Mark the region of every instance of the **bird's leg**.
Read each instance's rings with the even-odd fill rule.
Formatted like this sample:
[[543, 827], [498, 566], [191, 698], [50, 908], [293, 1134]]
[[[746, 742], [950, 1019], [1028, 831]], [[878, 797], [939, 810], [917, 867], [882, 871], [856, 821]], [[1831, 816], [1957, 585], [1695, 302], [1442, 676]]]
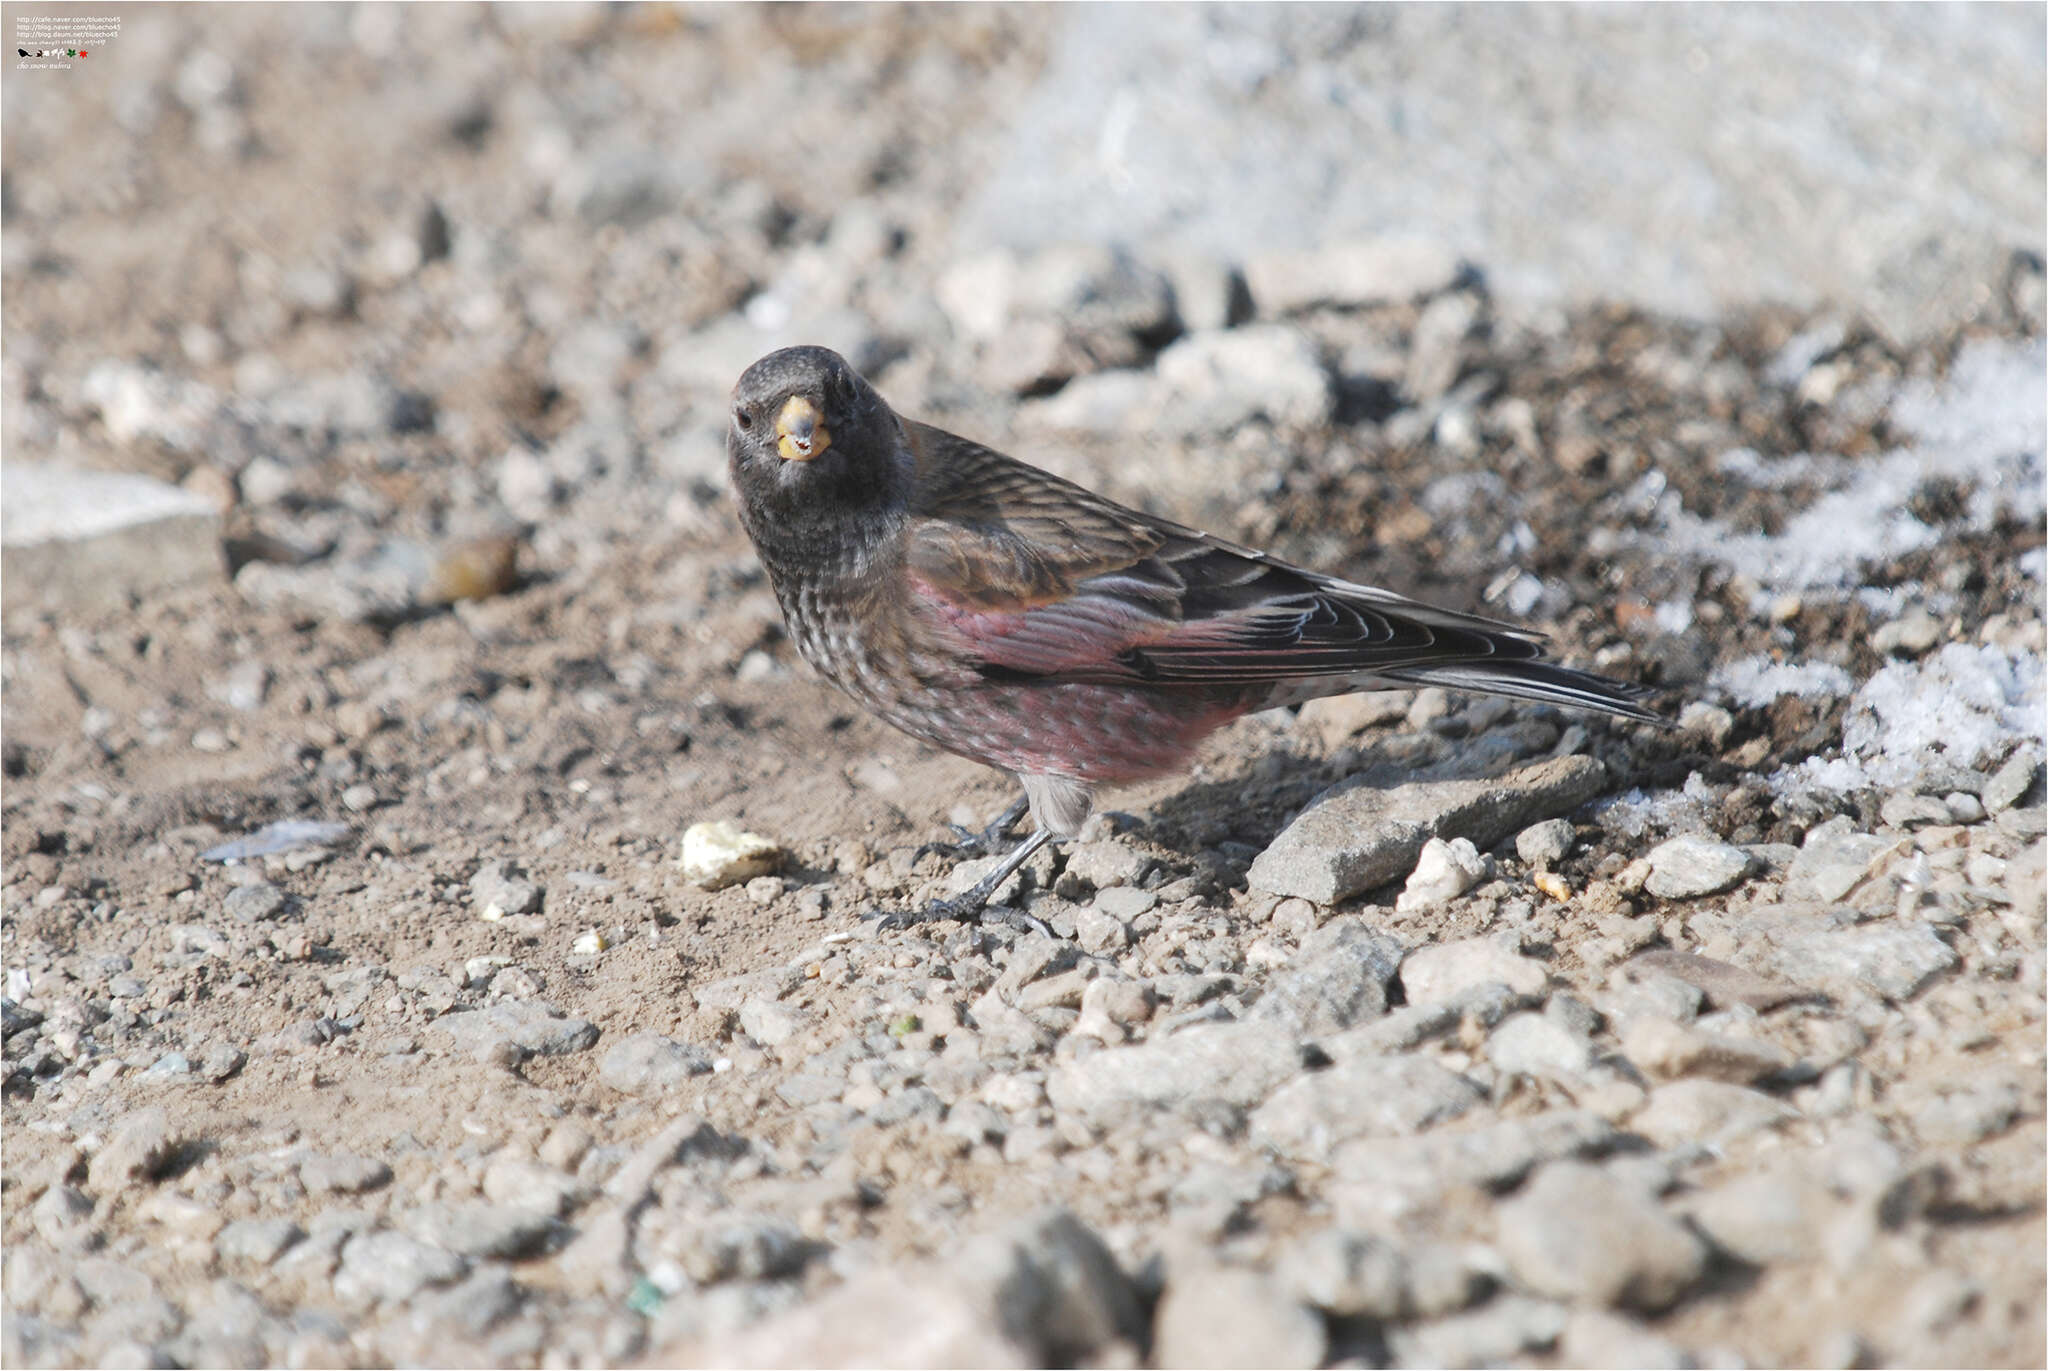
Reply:
[[956, 824], [949, 825], [957, 837], [954, 843], [926, 843], [917, 848], [912, 857], [913, 865], [928, 853], [934, 852], [955, 857], [962, 855], [985, 856], [1000, 850], [1011, 829], [1029, 808], [1029, 797], [1020, 797], [1009, 806], [984, 829], [977, 833]]
[[[888, 912], [878, 911], [868, 917], [876, 919], [879, 928], [900, 928], [919, 923], [940, 920], [979, 922], [984, 917], [989, 900], [1001, 885], [1043, 847], [1055, 839], [1049, 829], [1039, 829], [1024, 840], [1004, 860], [967, 890], [950, 898], [933, 901], [921, 910]], [[1001, 915], [1005, 921], [1023, 929], [1051, 934], [1043, 923], [1018, 910]]]

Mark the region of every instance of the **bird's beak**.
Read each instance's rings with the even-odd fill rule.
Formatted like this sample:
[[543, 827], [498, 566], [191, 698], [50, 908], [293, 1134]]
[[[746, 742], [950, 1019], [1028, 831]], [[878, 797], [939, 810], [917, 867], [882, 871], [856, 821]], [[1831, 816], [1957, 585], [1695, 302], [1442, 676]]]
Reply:
[[823, 453], [830, 446], [831, 436], [814, 404], [803, 396], [792, 396], [785, 403], [776, 419], [777, 451], [783, 459], [793, 461], [809, 461]]

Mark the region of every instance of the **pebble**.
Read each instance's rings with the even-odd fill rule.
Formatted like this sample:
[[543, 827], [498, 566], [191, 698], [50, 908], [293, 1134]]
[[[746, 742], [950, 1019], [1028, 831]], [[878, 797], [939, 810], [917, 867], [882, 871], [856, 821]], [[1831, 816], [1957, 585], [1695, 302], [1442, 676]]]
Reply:
[[519, 865], [507, 858], [485, 864], [472, 878], [469, 884], [473, 902], [483, 919], [493, 921], [512, 916], [536, 913], [541, 909], [543, 893], [538, 885], [527, 879]]
[[267, 1266], [306, 1235], [292, 1220], [278, 1217], [234, 1220], [225, 1225], [214, 1239], [214, 1251], [222, 1261]]
[[1661, 899], [1693, 899], [1733, 889], [1753, 869], [1754, 859], [1743, 849], [1698, 835], [1684, 835], [1665, 841], [1646, 855], [1651, 869], [1645, 888]]
[[1880, 807], [1880, 819], [1889, 827], [1909, 830], [1954, 823], [1956, 817], [1947, 804], [1938, 798], [1909, 791], [1894, 791], [1885, 798]]
[[1157, 865], [1153, 858], [1122, 843], [1110, 841], [1076, 843], [1067, 852], [1064, 873], [1098, 892], [1118, 887], [1138, 887]]
[[1331, 920], [1304, 939], [1298, 952], [1274, 978], [1249, 1015], [1253, 1021], [1285, 1024], [1306, 1038], [1342, 1030], [1386, 1013], [1390, 991], [1404, 955], [1399, 941], [1375, 931], [1354, 915]]
[[1516, 851], [1521, 860], [1533, 867], [1541, 869], [1555, 866], [1569, 854], [1575, 842], [1575, 832], [1570, 821], [1560, 818], [1546, 820], [1523, 829], [1515, 838]]
[[110, 1138], [91, 1159], [87, 1177], [93, 1189], [103, 1194], [117, 1193], [135, 1182], [155, 1180], [194, 1139], [174, 1129], [164, 1109], [152, 1107], [129, 1114], [116, 1126]]
[[1640, 1371], [1685, 1371], [1700, 1364], [1696, 1358], [1637, 1319], [1600, 1309], [1578, 1308], [1571, 1311], [1558, 1346], [1560, 1363], [1579, 1368], [1636, 1368]]
[[399, 1222], [406, 1233], [432, 1247], [472, 1257], [486, 1257], [517, 1260], [540, 1252], [557, 1228], [552, 1214], [543, 1207], [469, 1202], [424, 1205], [401, 1214]]
[[1791, 899], [1833, 903], [1841, 900], [1866, 879], [1881, 856], [1893, 849], [1894, 840], [1856, 831], [1847, 816], [1838, 816], [1810, 830], [1787, 873], [1786, 896]]
[[598, 1077], [608, 1086], [623, 1093], [638, 1096], [657, 1096], [673, 1092], [694, 1077], [712, 1072], [711, 1054], [696, 1046], [677, 1042], [655, 1033], [643, 1032], [625, 1037], [608, 1048], [599, 1062]]
[[1476, 1310], [1436, 1320], [1400, 1326], [1388, 1330], [1387, 1341], [1396, 1367], [1477, 1368], [1518, 1363], [1526, 1353], [1553, 1345], [1568, 1323], [1567, 1306], [1551, 1301], [1511, 1293], [1494, 1299]]
[[1418, 857], [1417, 863], [1396, 903], [1397, 912], [1406, 914], [1439, 907], [1460, 896], [1492, 874], [1492, 859], [1481, 854], [1469, 839], [1460, 837], [1449, 841], [1433, 837], [1426, 841]]
[[730, 820], [692, 824], [684, 833], [679, 861], [685, 879], [704, 889], [715, 890], [773, 873], [783, 864], [784, 852], [773, 840], [746, 831]]
[[1287, 428], [1315, 428], [1326, 424], [1334, 408], [1334, 391], [1313, 338], [1288, 324], [1254, 324], [1238, 328], [1186, 335], [1166, 348], [1155, 360], [1155, 372], [1162, 392], [1157, 415], [1176, 432], [1194, 435], [1228, 433], [1259, 417]]
[[2042, 758], [2039, 752], [2023, 746], [2003, 763], [1984, 785], [1979, 795], [1984, 809], [1990, 813], [1997, 814], [2013, 808], [2033, 790], [2042, 770]]
[[1654, 1015], [1640, 1015], [1626, 1020], [1620, 1031], [1621, 1050], [1629, 1061], [1650, 1077], [1667, 1080], [1693, 1076], [1747, 1085], [1786, 1071], [1794, 1062], [1793, 1054], [1769, 1041], [1708, 1032]]
[[392, 1179], [392, 1169], [380, 1160], [350, 1153], [316, 1155], [301, 1162], [299, 1172], [301, 1184], [311, 1193], [359, 1193], [380, 1188]]
[[1387, 1323], [1409, 1316], [1411, 1310], [1410, 1269], [1406, 1255], [1389, 1241], [1373, 1235], [1333, 1227], [1323, 1229], [1288, 1246], [1276, 1260], [1274, 1275], [1281, 1286], [1308, 1304], [1336, 1318], [1368, 1318]]
[[1590, 1164], [1562, 1160], [1545, 1166], [1521, 1192], [1499, 1206], [1497, 1245], [1519, 1283], [1539, 1294], [1600, 1305], [1619, 1305], [1652, 1312], [1667, 1308], [1704, 1273], [1709, 1251], [1699, 1238], [1652, 1199]]
[[1458, 279], [1459, 263], [1456, 254], [1440, 239], [1420, 235], [1379, 237], [1331, 243], [1313, 250], [1270, 253], [1252, 257], [1245, 265], [1245, 278], [1252, 300], [1261, 314], [1271, 316], [1325, 305], [1356, 307], [1420, 299], [1448, 289]]
[[1250, 1116], [1250, 1131], [1255, 1143], [1289, 1156], [1325, 1160], [1336, 1145], [1358, 1136], [1407, 1136], [1458, 1116], [1486, 1098], [1474, 1082], [1426, 1057], [1405, 1055], [1393, 1057], [1354, 1057], [1285, 1084]]
[[1753, 1266], [1804, 1261], [1819, 1256], [1823, 1232], [1838, 1207], [1826, 1187], [1795, 1165], [1780, 1163], [1730, 1180], [1691, 1199], [1686, 1206], [1695, 1224], [1718, 1248]]
[[1198, 1368], [1263, 1367], [1274, 1368], [1313, 1368], [1323, 1364], [1328, 1346], [1324, 1320], [1310, 1307], [1288, 1297], [1272, 1278], [1261, 1272], [1222, 1266], [1205, 1266], [1185, 1272], [1172, 1271], [1153, 1321], [1153, 1359], [1161, 1366]]
[[287, 911], [291, 903], [291, 897], [277, 886], [267, 882], [259, 882], [254, 884], [236, 887], [227, 893], [223, 901], [225, 911], [239, 923], [250, 924], [275, 919]]
[[1241, 1108], [1255, 1104], [1276, 1086], [1304, 1069], [1297, 1035], [1278, 1026], [1262, 1024], [1197, 1024], [1166, 1037], [1137, 1045], [1104, 1049], [1060, 1066], [1049, 1075], [1044, 1088], [1056, 1109], [1108, 1124], [1130, 1116], [1140, 1106], [1180, 1107], [1193, 1100], [1216, 1099]]
[[1487, 1038], [1486, 1058], [1503, 1073], [1569, 1081], [1583, 1075], [1592, 1063], [1592, 1047], [1587, 1038], [1562, 1024], [1548, 1014], [1519, 1013], [1502, 1020]]
[[600, 1036], [597, 1027], [586, 1020], [561, 1016], [543, 1001], [505, 1000], [481, 1010], [460, 1010], [433, 1020], [426, 1032], [446, 1038], [452, 1050], [472, 1056], [488, 1053], [505, 1043], [525, 1054], [552, 1056], [584, 1050], [594, 1045]]
[[1745, 1086], [1710, 1079], [1690, 1078], [1658, 1086], [1650, 1095], [1647, 1105], [1631, 1120], [1631, 1127], [1658, 1146], [1678, 1146], [1689, 1142], [1724, 1143], [1796, 1120], [1798, 1112], [1781, 1100]]
[[1406, 1000], [1411, 1006], [1445, 1002], [1481, 985], [1500, 982], [1516, 995], [1541, 995], [1550, 979], [1545, 964], [1521, 954], [1518, 935], [1505, 933], [1450, 942], [1429, 944], [1410, 952], [1400, 968], [1400, 981]]
[[446, 1284], [464, 1275], [468, 1264], [458, 1255], [399, 1232], [390, 1230], [352, 1236], [342, 1249], [340, 1265], [333, 1278], [334, 1293], [344, 1304], [361, 1306], [379, 1301], [402, 1302], [429, 1285]]

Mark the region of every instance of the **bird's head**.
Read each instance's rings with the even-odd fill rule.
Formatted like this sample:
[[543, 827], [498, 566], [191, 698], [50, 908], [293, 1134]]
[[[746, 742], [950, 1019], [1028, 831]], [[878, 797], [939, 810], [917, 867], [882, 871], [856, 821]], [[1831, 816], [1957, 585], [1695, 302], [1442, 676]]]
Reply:
[[727, 444], [731, 475], [744, 509], [784, 519], [872, 507], [889, 499], [898, 488], [903, 464], [902, 427], [890, 407], [842, 356], [825, 347], [803, 346], [778, 350], [758, 360], [742, 374], [733, 392]]

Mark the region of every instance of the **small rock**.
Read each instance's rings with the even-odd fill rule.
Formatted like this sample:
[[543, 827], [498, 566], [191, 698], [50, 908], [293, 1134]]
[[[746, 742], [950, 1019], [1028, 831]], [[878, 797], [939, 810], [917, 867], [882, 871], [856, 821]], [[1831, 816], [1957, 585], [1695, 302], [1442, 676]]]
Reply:
[[1498, 1247], [1519, 1282], [1538, 1293], [1604, 1305], [1618, 1304], [1653, 1312], [1667, 1307], [1700, 1277], [1709, 1255], [1703, 1242], [1652, 1199], [1594, 1166], [1570, 1161], [1546, 1165], [1519, 1194], [1499, 1206]]
[[1171, 1273], [1153, 1321], [1153, 1359], [1161, 1366], [1199, 1368], [1259, 1367], [1278, 1368], [1321, 1366], [1328, 1346], [1323, 1320], [1314, 1310], [1289, 1298], [1269, 1276], [1259, 1272], [1223, 1266], [1205, 1266], [1192, 1271]]
[[10, 460], [0, 467], [0, 609], [11, 624], [19, 614], [45, 611], [67, 613], [126, 606], [131, 596], [155, 595], [172, 586], [224, 579], [220, 511], [205, 497], [139, 474], [90, 471]]
[[1275, 1278], [1288, 1290], [1332, 1318], [1366, 1318], [1388, 1323], [1410, 1315], [1410, 1265], [1401, 1250], [1377, 1236], [1327, 1227], [1287, 1247], [1275, 1265]]
[[1459, 1115], [1484, 1099], [1484, 1092], [1470, 1080], [1423, 1056], [1406, 1055], [1391, 1057], [1358, 1056], [1285, 1084], [1250, 1116], [1252, 1139], [1287, 1156], [1324, 1159], [1337, 1144], [1362, 1135], [1396, 1137], [1412, 1134]]
[[1635, 1115], [1629, 1126], [1659, 1146], [1678, 1146], [1689, 1142], [1722, 1143], [1796, 1120], [1798, 1112], [1782, 1101], [1754, 1089], [1719, 1081], [1689, 1078], [1656, 1087], [1645, 1107]]
[[710, 1055], [702, 1049], [648, 1031], [626, 1037], [609, 1048], [600, 1061], [598, 1075], [605, 1084], [623, 1093], [641, 1097], [667, 1094], [698, 1075], [708, 1074], [713, 1069]]
[[1246, 284], [1258, 312], [1268, 317], [1324, 305], [1355, 307], [1420, 299], [1448, 289], [1458, 278], [1460, 266], [1455, 253], [1438, 236], [1381, 236], [1307, 250], [1256, 256], [1245, 265]]
[[2042, 770], [2042, 756], [2031, 748], [2022, 748], [2007, 760], [1984, 786], [1979, 797], [1985, 809], [1994, 814], [2009, 810], [2018, 804], [2033, 790]]
[[1541, 995], [1548, 985], [1549, 975], [1543, 963], [1520, 954], [1518, 938], [1512, 932], [1425, 946], [1410, 953], [1400, 967], [1400, 982], [1409, 1005], [1424, 1005], [1447, 1001], [1476, 986], [1496, 982], [1506, 985], [1515, 995]]
[[1510, 1016], [1495, 1027], [1487, 1040], [1487, 1060], [1504, 1073], [1567, 1081], [1582, 1076], [1591, 1065], [1593, 1049], [1585, 1037], [1575, 1033], [1547, 1014], [1525, 1013]]
[[1879, 859], [1894, 847], [1894, 840], [1855, 831], [1847, 816], [1839, 816], [1811, 829], [1786, 874], [1786, 897], [1832, 904], [1841, 900], [1866, 879]]
[[1641, 1371], [1684, 1371], [1699, 1364], [1690, 1354], [1661, 1336], [1640, 1321], [1603, 1310], [1582, 1308], [1572, 1311], [1564, 1329], [1558, 1353], [1561, 1364], [1579, 1368], [1637, 1368]]
[[1123, 844], [1111, 841], [1076, 843], [1067, 853], [1064, 873], [1098, 891], [1119, 887], [1138, 887], [1157, 865], [1154, 859]]
[[469, 1202], [425, 1205], [403, 1214], [401, 1223], [406, 1232], [430, 1246], [469, 1256], [517, 1260], [539, 1252], [556, 1230], [553, 1215], [538, 1207]]
[[1826, 1188], [1795, 1166], [1779, 1164], [1738, 1177], [1691, 1200], [1688, 1208], [1696, 1225], [1721, 1249], [1752, 1265], [1811, 1260], [1820, 1254], [1824, 1232], [1838, 1207]]
[[393, 1174], [389, 1166], [382, 1161], [353, 1154], [345, 1153], [310, 1157], [300, 1164], [299, 1172], [301, 1184], [311, 1193], [359, 1193], [375, 1189], [389, 1182]]
[[298, 1225], [285, 1218], [235, 1220], [223, 1227], [214, 1240], [215, 1254], [223, 1261], [266, 1267], [306, 1235]]
[[1457, 838], [1447, 842], [1440, 838], [1430, 838], [1423, 846], [1416, 865], [1397, 901], [1397, 912], [1410, 913], [1437, 907], [1463, 894], [1492, 873], [1492, 858], [1480, 854], [1469, 839]]
[[1272, 1088], [1302, 1070], [1302, 1054], [1295, 1034], [1273, 1024], [1199, 1024], [1139, 1045], [1104, 1049], [1060, 1066], [1048, 1078], [1045, 1089], [1055, 1107], [1093, 1121], [1112, 1122], [1143, 1106], [1182, 1107], [1194, 1101], [1214, 1098], [1243, 1109], [1260, 1101]]
[[684, 833], [680, 863], [685, 879], [705, 889], [719, 889], [773, 873], [783, 862], [784, 851], [770, 839], [745, 831], [729, 820], [694, 824]]
[[1275, 978], [1249, 1014], [1252, 1021], [1283, 1023], [1307, 1038], [1335, 1032], [1386, 1013], [1389, 988], [1400, 966], [1403, 950], [1397, 941], [1373, 930], [1354, 915], [1331, 920], [1304, 939], [1298, 952]]
[[540, 886], [525, 878], [522, 869], [508, 858], [487, 863], [469, 882], [473, 901], [483, 919], [490, 920], [534, 913], [541, 908], [543, 895]]
[[1912, 657], [1921, 657], [1942, 641], [1944, 634], [1943, 624], [1924, 610], [1916, 607], [1899, 618], [1882, 625], [1870, 636], [1871, 649], [1881, 654], [1896, 654]]
[[1523, 829], [1515, 838], [1516, 854], [1533, 868], [1546, 869], [1554, 867], [1570, 853], [1575, 841], [1575, 833], [1570, 821], [1560, 818], [1546, 820]]
[[334, 1277], [334, 1292], [344, 1303], [361, 1306], [381, 1300], [395, 1302], [406, 1300], [428, 1285], [444, 1284], [460, 1278], [468, 1265], [460, 1256], [392, 1230], [353, 1236], [343, 1249], [340, 1267]]
[[1821, 984], [1846, 982], [1899, 1002], [1910, 999], [1935, 979], [1958, 965], [1958, 955], [1930, 924], [1916, 921], [1876, 923], [1844, 927], [1824, 923], [1814, 928], [1802, 922], [1770, 933], [1770, 967], [1786, 977], [1798, 976]]
[[1889, 794], [1880, 806], [1880, 821], [1893, 828], [1908, 830], [1953, 823], [1955, 817], [1945, 802], [1933, 796], [1902, 790]]
[[528, 1055], [560, 1055], [589, 1048], [598, 1041], [599, 1029], [586, 1020], [559, 1016], [543, 1001], [505, 1000], [482, 1010], [452, 1012], [432, 1021], [425, 1031], [446, 1037], [453, 1049], [475, 1057], [505, 1043]]
[[1251, 325], [1239, 328], [1184, 336], [1159, 354], [1154, 367], [1162, 391], [1159, 422], [1177, 432], [1193, 434], [1227, 433], [1258, 417], [1277, 425], [1309, 429], [1326, 423], [1333, 410], [1333, 389], [1314, 341], [1304, 332], [1287, 325]]
[[267, 882], [258, 882], [250, 885], [237, 887], [229, 891], [223, 901], [226, 912], [240, 923], [249, 924], [275, 919], [287, 911], [291, 903], [291, 897], [280, 888]]
[[1753, 857], [1743, 849], [1698, 835], [1688, 834], [1670, 839], [1646, 854], [1651, 870], [1646, 886], [1650, 893], [1662, 899], [1690, 899], [1723, 892], [1738, 884], [1753, 868]]
[[92, 1159], [87, 1170], [90, 1186], [103, 1194], [117, 1193], [132, 1183], [157, 1179], [174, 1161], [191, 1140], [172, 1129], [166, 1111], [152, 1107], [127, 1115]]
[[1667, 1080], [1691, 1076], [1747, 1084], [1778, 1074], [1793, 1065], [1793, 1054], [1770, 1042], [1707, 1032], [1660, 1017], [1647, 1015], [1630, 1018], [1620, 1028], [1621, 1049], [1628, 1060], [1649, 1076]]
[[738, 1019], [740, 1028], [756, 1042], [768, 1047], [778, 1046], [792, 1039], [810, 1023], [812, 1016], [798, 1007], [764, 996], [755, 996], [744, 1002], [739, 1009]]
[[1477, 1310], [1446, 1318], [1396, 1327], [1388, 1331], [1388, 1344], [1397, 1367], [1472, 1368], [1519, 1364], [1527, 1352], [1552, 1345], [1567, 1325], [1568, 1313], [1565, 1305], [1520, 1295], [1507, 1295], [1495, 1298]]

